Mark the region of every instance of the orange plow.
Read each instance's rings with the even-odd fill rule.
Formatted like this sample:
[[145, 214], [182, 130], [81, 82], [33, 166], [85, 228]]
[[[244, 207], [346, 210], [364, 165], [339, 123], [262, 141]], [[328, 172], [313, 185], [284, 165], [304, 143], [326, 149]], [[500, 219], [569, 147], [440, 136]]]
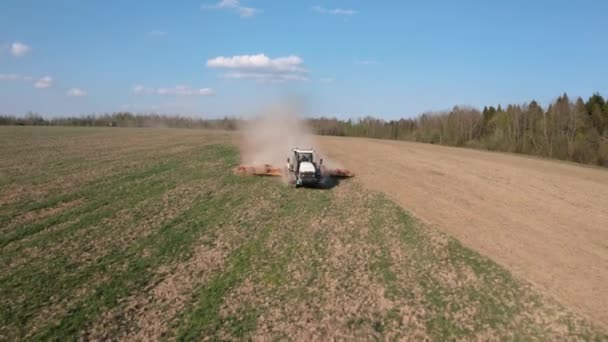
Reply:
[[334, 177], [341, 178], [345, 178], [352, 177], [355, 175], [350, 171], [346, 169], [336, 168], [334, 169], [325, 169], [325, 172], [331, 176]]
[[234, 170], [235, 174], [242, 176], [282, 176], [283, 172], [280, 168], [267, 164], [260, 166], [245, 166], [241, 165], [237, 166]]
[[[252, 166], [240, 165], [235, 168], [234, 171], [235, 174], [241, 176], [263, 176], [276, 177], [284, 175], [284, 170], [278, 167], [269, 164], [265, 164], [260, 166]], [[342, 178], [346, 178], [353, 177], [354, 173], [346, 169], [340, 168], [329, 169], [323, 167], [322, 172], [326, 175], [331, 177]]]

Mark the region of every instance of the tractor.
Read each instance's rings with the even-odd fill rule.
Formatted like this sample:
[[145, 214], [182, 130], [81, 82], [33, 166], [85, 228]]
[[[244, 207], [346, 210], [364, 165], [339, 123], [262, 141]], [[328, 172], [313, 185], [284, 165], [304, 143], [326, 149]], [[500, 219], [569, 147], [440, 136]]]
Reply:
[[302, 186], [313, 186], [321, 184], [324, 182], [325, 178], [322, 158], [315, 162], [315, 152], [311, 149], [303, 149], [295, 148], [293, 151], [293, 159], [287, 158], [287, 173], [295, 185], [296, 188]]

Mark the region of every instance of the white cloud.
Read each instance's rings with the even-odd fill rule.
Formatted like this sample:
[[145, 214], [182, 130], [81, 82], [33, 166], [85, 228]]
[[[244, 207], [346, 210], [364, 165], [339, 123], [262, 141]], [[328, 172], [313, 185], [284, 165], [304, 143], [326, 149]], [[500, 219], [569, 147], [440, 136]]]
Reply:
[[259, 54], [255, 55], [240, 55], [229, 57], [225, 57], [221, 56], [208, 60], [206, 64], [208, 67], [215, 68], [243, 69], [273, 71], [280, 71], [300, 72], [305, 70], [302, 67], [303, 62], [300, 57], [293, 55], [272, 59], [263, 54]]
[[257, 9], [249, 7], [239, 7], [238, 10], [240, 17], [245, 18], [253, 17], [253, 16], [259, 12], [261, 11]]
[[137, 85], [133, 87], [133, 93], [137, 95], [148, 94], [148, 93], [152, 93], [155, 91], [151, 88], [147, 88], [142, 85]]
[[334, 79], [329, 77], [324, 77], [326, 78], [321, 78], [318, 80], [322, 83], [331, 83], [335, 80]]
[[10, 51], [12, 55], [16, 57], [20, 57], [25, 55], [32, 50], [31, 49], [28, 45], [27, 45], [23, 43], [19, 42], [15, 42], [10, 45]]
[[249, 18], [261, 12], [261, 10], [256, 8], [242, 6], [239, 0], [222, 0], [215, 4], [205, 4], [201, 5], [201, 10], [216, 9], [224, 9], [233, 10], [237, 12], [241, 18]]
[[33, 80], [33, 76], [14, 74], [0, 74], [0, 80], [13, 81], [24, 81], [29, 82]]
[[358, 13], [356, 12], [358, 11], [351, 9], [333, 8], [333, 9], [320, 6], [313, 6], [312, 10], [319, 13], [324, 14], [350, 16]]
[[24, 78], [20, 75], [16, 74], [0, 74], [0, 80], [7, 80], [12, 81], [17, 80], [21, 80]]
[[67, 91], [67, 96], [74, 97], [82, 97], [87, 95], [87, 92], [81, 89], [77, 88], [72, 88]]
[[220, 56], [207, 61], [206, 66], [210, 68], [223, 69], [231, 70], [222, 76], [226, 78], [241, 79], [252, 79], [260, 81], [299, 81], [307, 79], [305, 75], [307, 71], [303, 66], [303, 61], [300, 57], [293, 55], [271, 59], [264, 54], [258, 54], [254, 55], [240, 55], [229, 57]]
[[259, 81], [264, 82], [274, 82], [297, 81], [303, 81], [308, 80], [306, 76], [299, 74], [266, 73], [248, 72], [230, 72], [223, 75], [224, 78], [235, 79], [247, 79]]
[[241, 5], [240, 4], [239, 0], [222, 0], [216, 5], [220, 8], [237, 8]]
[[357, 60], [356, 59], [355, 64], [364, 65], [376, 65], [380, 63], [374, 60]]
[[45, 76], [37, 81], [34, 85], [35, 88], [44, 89], [42, 88], [47, 88], [51, 87], [53, 83], [53, 79], [49, 76]]
[[161, 30], [152, 30], [148, 32], [148, 35], [154, 37], [164, 37], [168, 35], [168, 32]]
[[145, 95], [154, 94], [166, 96], [209, 96], [215, 94], [211, 88], [191, 88], [190, 86], [180, 85], [170, 88], [153, 88], [145, 87], [142, 85], [137, 85], [133, 87], [133, 93], [137, 95]]
[[156, 90], [159, 95], [163, 95], [186, 96], [194, 96], [192, 95], [208, 96], [213, 94], [213, 91], [209, 88], [193, 89], [187, 86], [178, 85], [172, 88], [159, 88]]

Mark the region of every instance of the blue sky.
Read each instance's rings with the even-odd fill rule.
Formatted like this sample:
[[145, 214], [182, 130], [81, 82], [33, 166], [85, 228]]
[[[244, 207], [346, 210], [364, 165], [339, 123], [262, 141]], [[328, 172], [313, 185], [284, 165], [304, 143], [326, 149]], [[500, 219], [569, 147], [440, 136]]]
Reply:
[[457, 104], [478, 106], [527, 102], [534, 98], [545, 105], [561, 93], [586, 97], [595, 92], [608, 94], [608, 1], [268, 1], [260, 0], [148, 1], [4, 0], [0, 3], [0, 114], [22, 114], [30, 110], [49, 116], [121, 111], [172, 113], [209, 117], [229, 115], [246, 116], [285, 98], [297, 98], [305, 115], [329, 115], [343, 118], [373, 115], [389, 119], [414, 116], [424, 111], [448, 109]]

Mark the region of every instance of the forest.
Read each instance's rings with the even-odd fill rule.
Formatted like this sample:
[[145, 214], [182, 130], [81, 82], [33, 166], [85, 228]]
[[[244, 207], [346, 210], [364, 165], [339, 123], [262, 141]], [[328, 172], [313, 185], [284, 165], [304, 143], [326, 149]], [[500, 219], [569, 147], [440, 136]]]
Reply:
[[[448, 111], [424, 113], [416, 117], [397, 120], [385, 120], [369, 116], [362, 118], [345, 120], [323, 117], [306, 119], [314, 133], [322, 135], [344, 136], [402, 140], [525, 154], [608, 167], [608, 102], [597, 92], [585, 101], [580, 97], [573, 101], [565, 93], [545, 108], [534, 101], [524, 104], [512, 104], [505, 106], [486, 106], [482, 110], [466, 106], [456, 106]], [[0, 115], [0, 125], [43, 125], [141, 127], [166, 127], [235, 130], [243, 119], [233, 118], [209, 119], [151, 114], [120, 113], [46, 119], [36, 113], [28, 113], [22, 117]]]
[[585, 101], [580, 98], [573, 101], [564, 93], [545, 109], [535, 101], [521, 105], [495, 106], [484, 107], [481, 111], [475, 108], [456, 106], [450, 111], [422, 114], [415, 118], [386, 121], [371, 117], [347, 121], [330, 118], [311, 119], [310, 123], [317, 134], [403, 140], [455, 146], [470, 147], [498, 151], [519, 153], [597, 165], [608, 166], [608, 105], [602, 96], [595, 94]]

